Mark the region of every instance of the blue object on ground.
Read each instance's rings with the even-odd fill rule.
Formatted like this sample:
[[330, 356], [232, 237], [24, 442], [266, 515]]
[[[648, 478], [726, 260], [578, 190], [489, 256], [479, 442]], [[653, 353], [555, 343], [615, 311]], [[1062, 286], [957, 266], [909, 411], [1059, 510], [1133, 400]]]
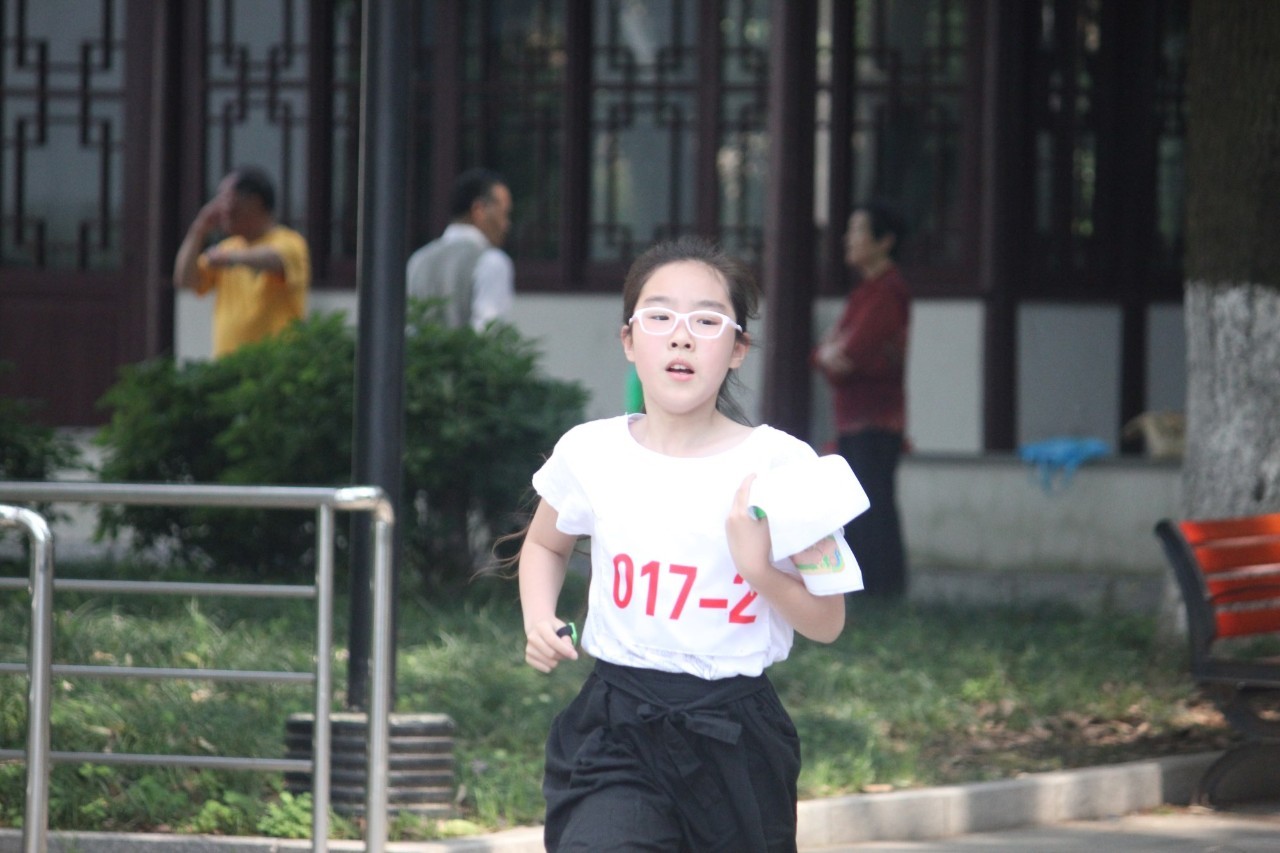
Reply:
[[1024, 444], [1019, 449], [1019, 456], [1025, 462], [1035, 466], [1038, 470], [1042, 487], [1048, 492], [1053, 492], [1055, 477], [1059, 487], [1065, 487], [1078, 467], [1088, 460], [1109, 455], [1111, 450], [1107, 443], [1097, 438], [1056, 437], [1040, 441]]

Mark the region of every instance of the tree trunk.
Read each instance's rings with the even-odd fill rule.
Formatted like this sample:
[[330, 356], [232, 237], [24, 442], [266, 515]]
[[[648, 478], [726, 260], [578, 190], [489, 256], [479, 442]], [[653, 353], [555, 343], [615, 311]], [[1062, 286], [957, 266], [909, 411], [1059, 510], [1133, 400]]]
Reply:
[[1280, 3], [1261, 0], [1225, 3], [1193, 0], [1188, 73], [1188, 179], [1185, 313], [1188, 351], [1187, 450], [1183, 471], [1183, 512], [1186, 517], [1228, 516], [1280, 510], [1280, 88]]
[[1188, 337], [1187, 446], [1183, 472], [1183, 507], [1188, 517], [1245, 515], [1280, 510], [1280, 291], [1264, 284], [1219, 284], [1196, 280], [1187, 284], [1185, 298]]

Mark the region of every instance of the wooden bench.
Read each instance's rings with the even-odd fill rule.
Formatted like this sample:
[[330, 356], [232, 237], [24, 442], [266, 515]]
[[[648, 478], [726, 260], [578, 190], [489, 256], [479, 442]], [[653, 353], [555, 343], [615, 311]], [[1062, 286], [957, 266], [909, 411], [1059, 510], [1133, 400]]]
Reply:
[[1185, 607], [1190, 653], [1190, 673], [1202, 690], [1212, 698], [1232, 726], [1244, 735], [1247, 741], [1228, 751], [1208, 768], [1197, 786], [1193, 802], [1209, 805], [1218, 784], [1229, 771], [1246, 761], [1258, 761], [1260, 750], [1277, 753], [1268, 760], [1280, 760], [1280, 716], [1268, 712], [1280, 709], [1280, 657], [1231, 656], [1229, 647], [1244, 638], [1280, 635], [1280, 513], [1211, 520], [1160, 521], [1155, 530], [1175, 575]]

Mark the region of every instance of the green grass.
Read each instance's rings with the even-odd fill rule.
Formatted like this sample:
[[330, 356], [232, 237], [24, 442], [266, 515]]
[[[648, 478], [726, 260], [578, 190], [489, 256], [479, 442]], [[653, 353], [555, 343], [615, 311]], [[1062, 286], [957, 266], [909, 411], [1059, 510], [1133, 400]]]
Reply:
[[[1186, 673], [1184, 648], [1158, 644], [1152, 620], [1114, 612], [1087, 616], [1069, 608], [943, 607], [856, 601], [840, 641], [823, 647], [798, 638], [790, 659], [769, 671], [800, 732], [804, 750], [801, 797], [1001, 778], [1031, 772], [1212, 748], [1226, 741], [1226, 726], [1199, 699]], [[396, 710], [450, 714], [458, 727], [454, 746], [460, 818], [446, 823], [400, 818], [391, 825], [400, 839], [426, 838], [540, 822], [540, 781], [543, 740], [553, 715], [571, 699], [591, 666], [585, 658], [544, 677], [523, 664], [523, 635], [514, 582], [490, 578], [429, 600], [408, 590], [400, 597]], [[55, 661], [65, 663], [306, 670], [314, 650], [312, 603], [232, 599], [58, 595], [56, 599]], [[181, 681], [83, 679], [55, 681], [52, 708], [52, 744], [58, 750], [282, 756], [284, 721], [289, 713], [313, 710], [309, 688]], [[308, 799], [288, 797], [277, 774], [58, 764], [52, 773], [50, 823], [54, 829], [159, 830], [237, 834], [306, 834], [310, 825]], [[30, 608], [25, 593], [0, 593], [0, 661], [24, 660]], [[0, 746], [12, 749], [25, 745], [25, 678], [0, 675]], [[0, 826], [20, 825], [25, 786], [25, 764], [0, 763]], [[62, 567], [62, 576], [154, 576], [161, 570], [148, 566]], [[345, 686], [346, 601], [335, 610], [339, 690]], [[583, 583], [571, 583], [563, 613], [581, 615]], [[357, 836], [359, 829], [339, 819], [334, 835]], [[10, 564], [3, 574], [22, 575], [25, 567]]]

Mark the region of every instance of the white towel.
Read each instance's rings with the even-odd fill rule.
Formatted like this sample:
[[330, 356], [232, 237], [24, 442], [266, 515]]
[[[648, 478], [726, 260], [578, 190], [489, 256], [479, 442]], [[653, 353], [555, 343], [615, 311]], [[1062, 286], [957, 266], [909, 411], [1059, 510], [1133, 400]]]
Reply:
[[801, 552], [833, 533], [840, 531], [847, 522], [870, 507], [869, 500], [846, 460], [838, 455], [828, 455], [779, 467], [760, 473], [752, 485], [749, 497], [750, 507], [763, 513], [769, 525], [772, 542], [771, 558], [776, 562]]

